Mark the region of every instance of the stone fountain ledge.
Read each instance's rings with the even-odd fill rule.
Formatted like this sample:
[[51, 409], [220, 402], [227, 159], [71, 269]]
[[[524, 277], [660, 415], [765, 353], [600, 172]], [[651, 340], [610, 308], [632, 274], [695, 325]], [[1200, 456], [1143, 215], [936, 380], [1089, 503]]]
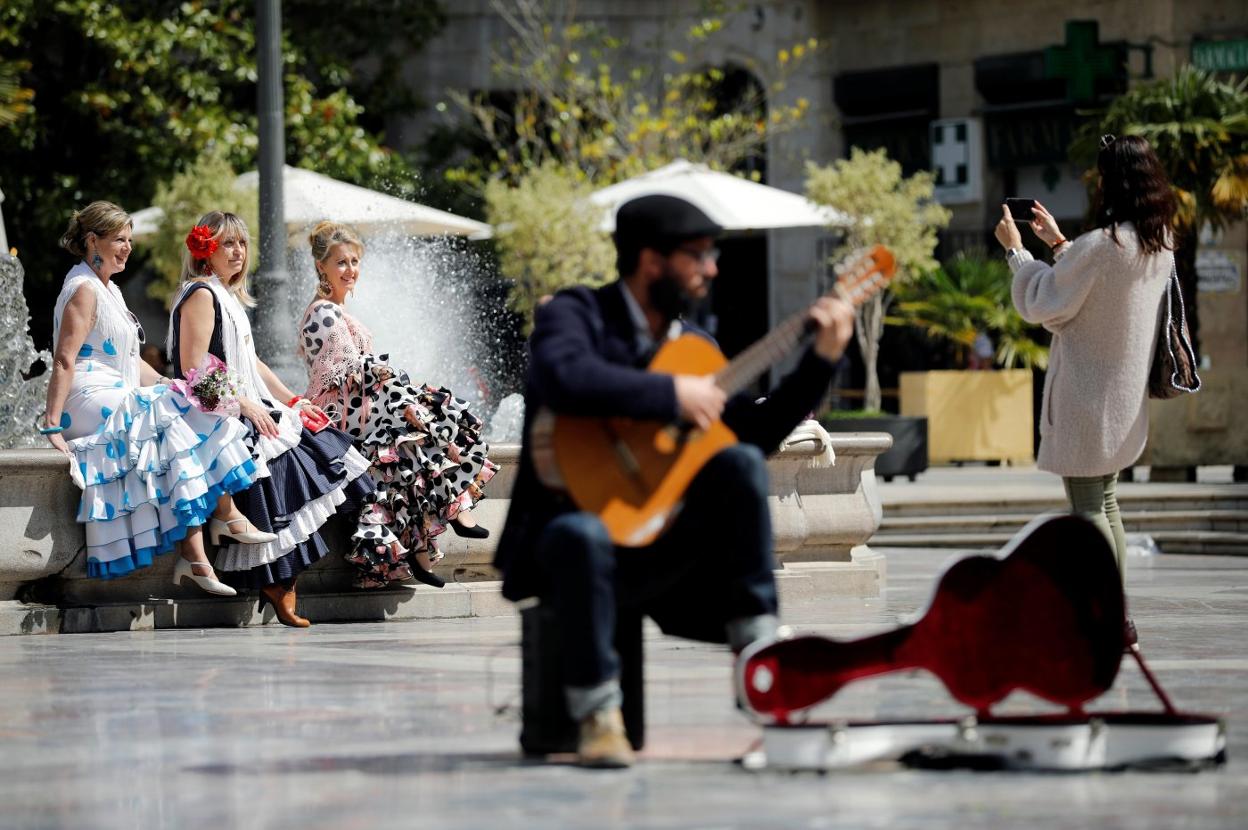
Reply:
[[[105, 581], [87, 578], [82, 528], [74, 520], [80, 493], [68, 478], [66, 460], [52, 449], [0, 451], [0, 635], [253, 625], [274, 622], [271, 610], [258, 612], [255, 597], [226, 600], [207, 598], [197, 591], [172, 587], [173, 555], [162, 557], [151, 567], [119, 579]], [[882, 515], [874, 474], [874, 460], [891, 446], [891, 437], [881, 433], [844, 433], [831, 436], [837, 459], [833, 467], [815, 467], [818, 445], [802, 442], [769, 458], [771, 514], [780, 569], [777, 574], [782, 601], [788, 603], [826, 596], [879, 597], [886, 575], [884, 558], [865, 545], [880, 526]], [[469, 541], [447, 531], [439, 540], [446, 557], [437, 569], [451, 583], [441, 590], [422, 585], [375, 592], [351, 589], [352, 570], [338, 553], [348, 546], [345, 527], [332, 523], [327, 532], [332, 554], [301, 575], [299, 609], [317, 623], [508, 615], [515, 607], [501, 597], [497, 575], [490, 566], [496, 538]], [[503, 526], [515, 475], [519, 446], [495, 446], [490, 454], [501, 468], [476, 512], [480, 523], [497, 531]]]

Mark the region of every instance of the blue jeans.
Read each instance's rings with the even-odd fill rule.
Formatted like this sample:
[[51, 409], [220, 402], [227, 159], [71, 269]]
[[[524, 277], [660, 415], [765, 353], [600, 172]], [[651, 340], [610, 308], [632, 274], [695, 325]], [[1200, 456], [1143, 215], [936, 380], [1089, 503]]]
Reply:
[[551, 521], [539, 538], [537, 557], [546, 574], [542, 601], [553, 604], [560, 624], [563, 646], [564, 684], [575, 687], [591, 687], [619, 677], [619, 661], [612, 645], [617, 607], [636, 608], [653, 619], [666, 634], [710, 642], [724, 642], [727, 622], [777, 613], [778, 605], [773, 573], [774, 566], [765, 457], [752, 445], [739, 444], [724, 450], [711, 459], [690, 485], [682, 510], [668, 531], [648, 547], [637, 549], [615, 548], [598, 516], [583, 511], [564, 514]]

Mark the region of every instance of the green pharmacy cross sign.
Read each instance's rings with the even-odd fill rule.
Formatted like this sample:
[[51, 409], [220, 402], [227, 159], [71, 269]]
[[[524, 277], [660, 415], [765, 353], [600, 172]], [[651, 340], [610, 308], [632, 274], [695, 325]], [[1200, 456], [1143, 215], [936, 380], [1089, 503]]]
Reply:
[[1119, 54], [1117, 49], [1099, 44], [1099, 26], [1097, 21], [1071, 20], [1065, 23], [1065, 45], [1048, 47], [1044, 51], [1046, 77], [1067, 79], [1067, 98], [1078, 102], [1089, 101], [1095, 98], [1095, 84], [1098, 79], [1115, 77], [1118, 73]]

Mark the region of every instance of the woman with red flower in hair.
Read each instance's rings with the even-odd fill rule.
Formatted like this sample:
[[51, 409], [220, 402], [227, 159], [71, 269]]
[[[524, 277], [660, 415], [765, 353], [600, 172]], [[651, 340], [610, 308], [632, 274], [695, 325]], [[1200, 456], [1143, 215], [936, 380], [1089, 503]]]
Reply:
[[373, 491], [367, 460], [354, 449], [348, 436], [324, 425], [328, 421], [319, 408], [293, 393], [257, 355], [246, 310], [256, 304], [247, 289], [250, 241], [247, 225], [235, 214], [214, 211], [204, 215], [186, 237], [181, 284], [171, 315], [168, 346], [175, 374], [183, 376], [208, 364], [210, 355], [223, 362], [235, 376], [239, 409], [257, 471], [255, 484], [234, 497], [239, 508], [259, 529], [277, 534], [277, 539], [261, 541], [239, 533], [221, 533], [214, 540], [223, 544], [214, 563], [225, 581], [238, 587], [258, 589], [283, 624], [305, 628], [310, 622], [295, 613], [295, 581], [299, 573], [328, 552], [319, 530], [334, 513], [354, 514]]

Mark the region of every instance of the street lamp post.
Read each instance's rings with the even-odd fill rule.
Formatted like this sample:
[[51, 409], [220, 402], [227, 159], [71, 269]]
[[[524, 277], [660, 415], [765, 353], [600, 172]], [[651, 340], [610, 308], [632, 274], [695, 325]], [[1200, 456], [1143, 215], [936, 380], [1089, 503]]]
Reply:
[[256, 276], [256, 291], [259, 301], [256, 313], [255, 335], [257, 352], [288, 386], [299, 391], [303, 388], [301, 373], [293, 358], [294, 320], [290, 312], [290, 276], [287, 269], [283, 190], [284, 140], [284, 108], [280, 0], [257, 0], [257, 42], [260, 244], [260, 268]]

